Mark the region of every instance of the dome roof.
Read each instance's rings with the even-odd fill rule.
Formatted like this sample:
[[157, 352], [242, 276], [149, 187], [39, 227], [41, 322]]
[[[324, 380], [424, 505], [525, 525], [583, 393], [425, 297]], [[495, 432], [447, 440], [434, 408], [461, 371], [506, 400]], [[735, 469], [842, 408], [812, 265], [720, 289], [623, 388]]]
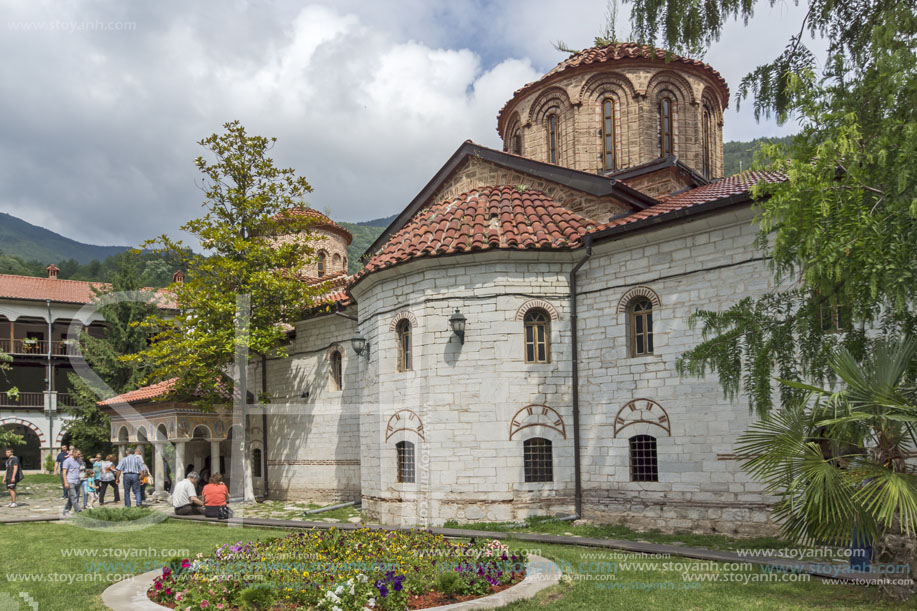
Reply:
[[508, 109], [521, 97], [537, 87], [550, 81], [562, 73], [568, 74], [572, 71], [594, 68], [598, 64], [603, 64], [611, 62], [664, 62], [670, 65], [676, 63], [702, 70], [719, 87], [724, 109], [728, 105], [729, 87], [722, 75], [706, 63], [671, 53], [663, 49], [627, 42], [589, 48], [572, 55], [559, 63], [538, 80], [529, 83], [514, 92], [513, 97], [503, 106], [498, 114], [498, 124], [497, 131], [503, 136], [503, 124]]
[[415, 217], [391, 237], [353, 278], [357, 280], [370, 273], [418, 258], [459, 254], [489, 250], [559, 250], [579, 247], [582, 236], [599, 224], [565, 208], [540, 191], [509, 186], [489, 186], [475, 189], [430, 206], [417, 213]]
[[309, 207], [294, 207], [286, 210], [285, 214], [314, 219], [314, 227], [329, 230], [338, 234], [345, 238], [348, 245], [352, 242], [352, 234], [347, 230], [336, 223], [328, 216], [316, 210]]

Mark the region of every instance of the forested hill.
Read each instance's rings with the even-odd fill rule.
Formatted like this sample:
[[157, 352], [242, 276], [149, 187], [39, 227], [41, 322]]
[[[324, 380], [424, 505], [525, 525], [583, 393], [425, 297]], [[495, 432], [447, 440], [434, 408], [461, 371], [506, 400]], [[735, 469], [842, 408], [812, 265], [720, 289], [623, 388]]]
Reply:
[[737, 173], [742, 170], [747, 170], [751, 168], [753, 162], [754, 154], [764, 141], [785, 143], [789, 143], [792, 136], [778, 138], [759, 138], [749, 142], [733, 141], [724, 143], [724, 156], [725, 176], [730, 176]]
[[100, 246], [82, 243], [63, 236], [52, 231], [32, 224], [5, 213], [0, 213], [0, 249], [4, 254], [17, 256], [29, 260], [46, 261], [45, 265], [62, 261], [66, 259], [72, 259], [83, 265], [95, 260], [103, 260], [110, 256], [127, 250], [127, 246]]

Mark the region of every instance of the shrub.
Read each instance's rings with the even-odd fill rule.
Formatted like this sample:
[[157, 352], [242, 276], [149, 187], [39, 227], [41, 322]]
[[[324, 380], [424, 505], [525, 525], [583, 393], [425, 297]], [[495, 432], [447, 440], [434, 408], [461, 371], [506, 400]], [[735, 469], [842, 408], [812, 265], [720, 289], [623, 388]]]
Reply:
[[276, 595], [274, 591], [270, 586], [258, 585], [253, 585], [244, 589], [239, 592], [239, 601], [243, 604], [245, 609], [249, 609], [256, 611], [270, 609], [276, 599]]
[[148, 507], [121, 507], [117, 508], [109, 507], [99, 507], [85, 510], [77, 514], [75, 518], [86, 520], [90, 519], [107, 522], [124, 522], [138, 520], [149, 516], [153, 510]]
[[43, 467], [45, 471], [49, 474], [53, 474], [56, 462], [54, 456], [49, 453], [44, 461]]
[[440, 573], [437, 577], [435, 583], [435, 589], [442, 594], [450, 597], [458, 595], [464, 590], [464, 582], [458, 574], [452, 571]]

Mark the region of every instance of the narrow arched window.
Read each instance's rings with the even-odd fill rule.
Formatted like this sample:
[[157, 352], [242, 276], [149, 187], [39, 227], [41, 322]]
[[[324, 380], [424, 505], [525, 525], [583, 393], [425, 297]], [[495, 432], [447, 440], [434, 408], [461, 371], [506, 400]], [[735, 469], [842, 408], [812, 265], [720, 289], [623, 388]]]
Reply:
[[653, 353], [653, 309], [652, 304], [649, 299], [643, 298], [638, 298], [632, 304], [630, 308], [631, 356], [635, 356]]
[[557, 115], [554, 114], [549, 115], [547, 120], [548, 130], [548, 144], [549, 162], [555, 164], [558, 162], [558, 134]]
[[522, 155], [522, 138], [521, 133], [519, 128], [516, 128], [511, 138], [511, 152], [517, 155]]
[[661, 156], [673, 155], [674, 150], [673, 107], [671, 98], [667, 97], [663, 97], [659, 103], [660, 129], [660, 150]]
[[396, 328], [396, 335], [398, 346], [398, 371], [410, 371], [412, 367], [411, 325], [409, 320], [403, 319], [398, 324]]
[[415, 455], [414, 444], [406, 441], [396, 442], [397, 470], [397, 483], [415, 483]]
[[642, 482], [658, 481], [657, 443], [654, 437], [647, 435], [637, 435], [629, 438], [630, 458], [630, 471], [631, 481]]
[[605, 98], [602, 103], [602, 113], [603, 117], [602, 128], [603, 156], [603, 167], [606, 171], [615, 169], [617, 163], [615, 145], [615, 128], [614, 124], [615, 106], [615, 101], [611, 98]]
[[318, 277], [322, 277], [325, 275], [326, 267], [326, 255], [324, 251], [318, 252], [317, 261], [317, 273]]
[[524, 482], [549, 482], [553, 481], [553, 467], [552, 444], [550, 440], [542, 438], [534, 438], [523, 441], [524, 475]]
[[525, 363], [547, 363], [550, 359], [549, 347], [550, 327], [550, 316], [542, 309], [534, 308], [526, 312], [524, 319]]
[[709, 107], [705, 105], [703, 108], [702, 121], [702, 135], [703, 157], [703, 173], [706, 178], [710, 178], [713, 170], [712, 165], [712, 116]]
[[342, 359], [342, 355], [341, 352], [337, 350], [331, 353], [330, 360], [331, 377], [333, 389], [338, 391], [343, 390]]
[[262, 450], [258, 448], [254, 448], [252, 452], [252, 476], [256, 478], [262, 477]]

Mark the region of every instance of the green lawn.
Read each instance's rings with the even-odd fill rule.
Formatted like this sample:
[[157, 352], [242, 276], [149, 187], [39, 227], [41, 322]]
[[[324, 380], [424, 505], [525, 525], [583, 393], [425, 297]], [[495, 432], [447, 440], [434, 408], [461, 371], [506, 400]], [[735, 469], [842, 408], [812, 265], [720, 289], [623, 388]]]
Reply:
[[[726, 575], [719, 579], [746, 580], [760, 579], [759, 568], [729, 570], [722, 565], [675, 558], [659, 559], [640, 557], [612, 550], [536, 544], [530, 546], [517, 543], [513, 547], [537, 548], [541, 554], [558, 562], [573, 580], [541, 593], [536, 599], [511, 605], [510, 610], [547, 610], [664, 609], [668, 611], [687, 609], [869, 609], [900, 608], [876, 603], [875, 590], [817, 582], [773, 583], [702, 582], [685, 590], [684, 573]], [[3, 551], [3, 573], [0, 579], [0, 604], [5, 593], [19, 600], [19, 592], [26, 592], [38, 602], [41, 611], [63, 609], [104, 609], [99, 596], [109, 584], [105, 576], [111, 573], [141, 573], [185, 549], [190, 554], [208, 552], [221, 543], [281, 536], [282, 530], [242, 528], [168, 520], [141, 530], [117, 533], [79, 528], [69, 523], [37, 523], [0, 526], [0, 547]], [[99, 550], [95, 558], [64, 555], [61, 550]], [[50, 573], [60, 574], [73, 583], [46, 581]], [[17, 579], [15, 574], [47, 577], [42, 581]], [[614, 580], [594, 579], [604, 575], [614, 575]], [[113, 554], [136, 556], [122, 559]]]

